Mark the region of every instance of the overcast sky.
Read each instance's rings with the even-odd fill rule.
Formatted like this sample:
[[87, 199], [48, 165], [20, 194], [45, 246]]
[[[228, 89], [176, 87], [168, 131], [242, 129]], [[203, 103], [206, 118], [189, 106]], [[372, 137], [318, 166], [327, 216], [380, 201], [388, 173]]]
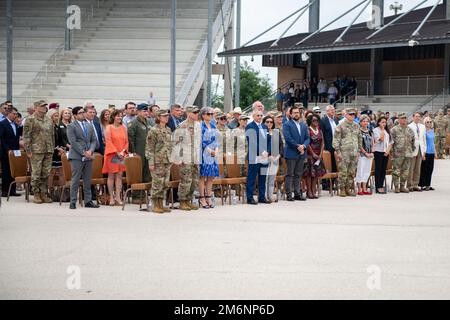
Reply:
[[[241, 0], [242, 4], [241, 37], [241, 44], [245, 43], [271, 26], [306, 4], [309, 0]], [[321, 4], [320, 17], [320, 26], [323, 26], [362, 0], [320, 0]], [[254, 62], [250, 62], [250, 58], [245, 58], [253, 67], [261, 71], [262, 75], [268, 75], [271, 82], [275, 87], [277, 77], [276, 68], [267, 68], [261, 67], [261, 57], [255, 56]], [[253, 44], [277, 38], [290, 24], [294, 20], [296, 15], [252, 43]], [[288, 32], [285, 36], [308, 31], [308, 11], [300, 19]], [[342, 19], [331, 25], [329, 29], [345, 26], [353, 19], [362, 8], [362, 6], [347, 15]], [[423, 0], [398, 0], [397, 2], [403, 4], [403, 12], [413, 7]], [[394, 13], [388, 7], [396, 1], [390, 0], [385, 0], [384, 16], [388, 16]], [[370, 13], [369, 8], [364, 12], [356, 22], [363, 22], [368, 20]], [[431, 6], [437, 1], [435, 0], [428, 0], [422, 7]]]

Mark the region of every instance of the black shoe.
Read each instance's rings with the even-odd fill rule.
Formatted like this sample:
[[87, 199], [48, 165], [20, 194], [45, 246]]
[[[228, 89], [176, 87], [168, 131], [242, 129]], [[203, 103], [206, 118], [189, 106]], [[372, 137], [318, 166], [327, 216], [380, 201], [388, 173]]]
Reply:
[[294, 198], [294, 200], [301, 201], [306, 201], [306, 198], [302, 195], [295, 195]]
[[253, 199], [248, 199], [247, 202], [247, 204], [255, 205], [259, 204]]
[[12, 197], [19, 197], [22, 195], [18, 193], [13, 193], [9, 195]]
[[295, 199], [291, 196], [293, 195], [289, 195], [286, 197], [286, 201], [295, 201]]
[[85, 208], [99, 208], [99, 205], [96, 204], [91, 201], [92, 202], [89, 202], [85, 204]]
[[272, 203], [267, 200], [265, 199], [260, 199], [259, 201], [258, 199], [258, 203], [268, 204]]
[[68, 208], [72, 209], [76, 209], [76, 204], [74, 203], [70, 203], [70, 207]]

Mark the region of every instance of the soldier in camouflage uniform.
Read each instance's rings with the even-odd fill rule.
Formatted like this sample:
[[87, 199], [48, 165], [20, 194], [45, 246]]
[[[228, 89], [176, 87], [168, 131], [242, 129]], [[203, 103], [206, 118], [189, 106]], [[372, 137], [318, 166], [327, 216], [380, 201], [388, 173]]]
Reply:
[[179, 209], [187, 211], [192, 210], [197, 210], [199, 206], [192, 204], [193, 194], [198, 185], [199, 179], [199, 163], [201, 152], [201, 127], [198, 121], [199, 108], [196, 106], [190, 106], [186, 107], [187, 119], [181, 123], [174, 133], [174, 143], [173, 154], [172, 158], [175, 165], [180, 165], [180, 181], [178, 189], [178, 196], [180, 201], [180, 205]]
[[[137, 106], [137, 117], [133, 120], [128, 123], [128, 129], [127, 129], [129, 144], [129, 152], [138, 154], [142, 160], [142, 175], [143, 179], [142, 182], [146, 183], [151, 182], [151, 180], [149, 168], [148, 161], [145, 155], [147, 136], [148, 136], [148, 132], [151, 127], [147, 121], [148, 115], [148, 104], [142, 103]], [[142, 203], [143, 199], [142, 192], [136, 191], [132, 193], [133, 203], [138, 204]]]
[[164, 195], [169, 187], [172, 149], [172, 133], [170, 128], [166, 126], [169, 118], [169, 111], [161, 109], [156, 114], [155, 127], [151, 128], [148, 133], [145, 151], [145, 156], [148, 160], [149, 169], [152, 175], [152, 185], [151, 196], [153, 204], [153, 212], [158, 213], [170, 212], [171, 210], [163, 206]]
[[45, 203], [50, 203], [53, 201], [47, 196], [48, 186], [48, 178], [51, 170], [52, 162], [52, 157], [55, 146], [55, 140], [53, 124], [50, 118], [46, 117], [47, 109], [47, 103], [43, 100], [34, 102], [35, 113], [32, 116], [28, 117], [25, 123], [23, 133], [24, 146], [31, 163], [31, 185], [34, 196], [33, 202], [38, 204]]
[[359, 125], [354, 122], [355, 115], [357, 113], [355, 109], [347, 108], [345, 111], [345, 120], [336, 127], [332, 145], [335, 150], [335, 156], [338, 163], [338, 182], [340, 191], [339, 193], [341, 197], [350, 196], [356, 196], [354, 188], [354, 180], [356, 172], [359, 154], [359, 151], [362, 145], [362, 139]]
[[[223, 163], [223, 159], [224, 155], [227, 155], [227, 147], [231, 153], [232, 149], [230, 149], [232, 142], [231, 135], [231, 131], [227, 125], [227, 119], [225, 114], [221, 112], [217, 112], [215, 120], [216, 120], [216, 127], [218, 135], [217, 140], [219, 143], [219, 152], [216, 157], [219, 164]], [[227, 176], [226, 166], [223, 166], [223, 173], [224, 177], [228, 177]]]
[[[446, 119], [447, 123], [447, 130], [446, 135], [450, 134], [450, 105], [448, 105], [447, 110], [447, 115], [443, 117]], [[446, 146], [446, 155], [449, 156], [450, 154], [449, 146]]]
[[441, 159], [445, 158], [443, 156], [445, 148], [446, 133], [448, 129], [448, 122], [446, 118], [444, 116], [443, 110], [439, 110], [438, 114], [435, 118], [434, 120], [435, 138], [436, 149], [437, 155], [437, 159]]
[[399, 124], [394, 126], [391, 131], [392, 158], [393, 164], [392, 178], [395, 189], [395, 193], [409, 193], [409, 191], [405, 185], [408, 179], [409, 175], [410, 162], [411, 158], [407, 156], [415, 150], [415, 135], [413, 130], [408, 126], [406, 113], [400, 113], [398, 117]]
[[237, 156], [237, 162], [240, 168], [240, 175], [243, 177], [247, 176], [246, 168], [245, 163], [246, 159], [246, 155], [248, 151], [248, 148], [246, 136], [246, 130], [245, 132], [246, 127], [249, 117], [245, 115], [241, 115], [239, 118], [239, 126], [232, 130], [231, 134], [233, 142], [233, 146], [234, 152]]

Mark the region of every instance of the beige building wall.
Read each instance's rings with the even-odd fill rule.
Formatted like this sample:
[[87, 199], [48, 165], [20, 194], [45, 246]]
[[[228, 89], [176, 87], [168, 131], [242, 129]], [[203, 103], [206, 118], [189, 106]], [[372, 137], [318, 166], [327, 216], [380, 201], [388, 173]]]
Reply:
[[293, 80], [297, 80], [304, 79], [305, 77], [305, 71], [303, 68], [285, 67], [278, 67], [278, 80], [277, 87], [279, 87]]

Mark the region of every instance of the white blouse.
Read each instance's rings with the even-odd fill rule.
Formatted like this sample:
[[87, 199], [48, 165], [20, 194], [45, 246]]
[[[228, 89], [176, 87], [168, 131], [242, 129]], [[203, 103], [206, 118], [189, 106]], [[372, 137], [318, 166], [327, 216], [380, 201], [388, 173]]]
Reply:
[[380, 141], [379, 138], [380, 140], [381, 131], [379, 127], [376, 127], [373, 131], [374, 146], [373, 151], [376, 152], [386, 152], [388, 149], [390, 142], [390, 137], [387, 131], [385, 129], [384, 131], [385, 135], [384, 136], [384, 141]]

